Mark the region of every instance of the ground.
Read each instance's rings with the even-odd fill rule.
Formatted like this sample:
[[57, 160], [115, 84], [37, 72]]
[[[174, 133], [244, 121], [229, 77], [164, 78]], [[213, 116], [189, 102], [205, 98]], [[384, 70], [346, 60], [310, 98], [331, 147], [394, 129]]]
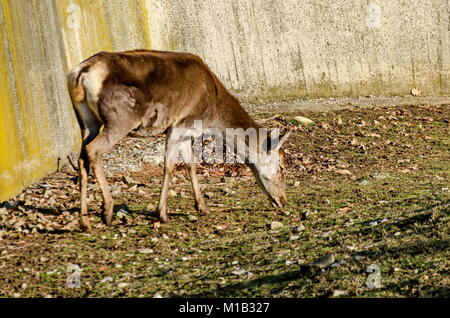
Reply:
[[[266, 125], [293, 132], [286, 146], [290, 159], [287, 183], [288, 205], [282, 211], [273, 209], [245, 167], [203, 166], [198, 169], [210, 214], [202, 217], [195, 212], [188, 177], [182, 166], [173, 181], [174, 192], [169, 200], [171, 223], [160, 225], [153, 211], [158, 199], [163, 169], [150, 159], [139, 162], [139, 153], [146, 153], [145, 145], [162, 141], [157, 138], [141, 141], [125, 139], [105, 161], [113, 191], [117, 213], [113, 226], [105, 227], [100, 222], [100, 193], [95, 183], [90, 186], [90, 211], [95, 233], [88, 235], [80, 232], [77, 225], [78, 195], [75, 171], [68, 169], [54, 174], [27, 189], [0, 209], [0, 296], [9, 297], [237, 297], [450, 297], [449, 213], [450, 209], [450, 104], [416, 104], [410, 106], [344, 109], [326, 112], [258, 113], [256, 118]], [[81, 269], [79, 288], [69, 288], [77, 275], [68, 273], [70, 263]], [[305, 125], [293, 118], [299, 115], [310, 118], [315, 124]]]

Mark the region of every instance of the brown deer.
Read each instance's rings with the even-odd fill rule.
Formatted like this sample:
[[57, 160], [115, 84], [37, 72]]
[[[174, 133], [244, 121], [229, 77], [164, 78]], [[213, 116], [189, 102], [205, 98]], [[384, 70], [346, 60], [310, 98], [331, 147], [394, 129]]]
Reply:
[[[101, 163], [101, 155], [109, 150], [119, 141], [127, 135], [141, 136], [165, 133], [166, 137], [166, 144], [163, 182], [157, 211], [162, 222], [168, 222], [166, 202], [171, 178], [175, 165], [174, 155], [179, 149], [182, 139], [172, 138], [176, 128], [193, 128], [194, 121], [201, 120], [204, 128], [215, 128], [224, 131], [228, 128], [255, 129], [259, 138], [256, 147], [249, 147], [248, 154], [262, 151], [271, 158], [275, 157], [279, 160], [260, 163], [248, 163], [259, 185], [275, 207], [282, 208], [286, 201], [285, 188], [285, 153], [281, 147], [288, 135], [275, 140], [271, 137], [264, 137], [260, 132], [260, 127], [242, 107], [236, 98], [232, 96], [204, 62], [198, 56], [187, 53], [139, 50], [114, 53], [101, 52], [84, 61], [68, 75], [68, 87], [80, 126], [83, 140], [79, 161], [79, 176], [81, 203], [80, 216], [80, 226], [86, 232], [91, 232], [87, 206], [87, 187], [89, 166], [91, 166], [103, 195], [103, 221], [107, 226], [111, 223], [113, 212], [113, 202]], [[189, 165], [190, 174], [195, 200], [195, 209], [202, 214], [207, 214], [207, 207], [203, 199], [196, 174], [196, 162], [192, 160]], [[271, 173], [266, 173], [269, 167], [275, 170]], [[244, 158], [249, 156], [245, 151]]]

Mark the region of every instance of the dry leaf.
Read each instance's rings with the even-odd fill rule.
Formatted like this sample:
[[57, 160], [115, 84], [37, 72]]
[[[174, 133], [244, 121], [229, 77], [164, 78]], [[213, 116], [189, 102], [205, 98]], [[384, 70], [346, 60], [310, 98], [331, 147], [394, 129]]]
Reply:
[[350, 207], [344, 207], [337, 210], [337, 211], [339, 214], [348, 212], [349, 210], [350, 212]]
[[416, 97], [422, 96], [421, 95], [421, 91], [419, 89], [415, 88], [414, 88], [412, 89], [411, 90], [411, 94]]

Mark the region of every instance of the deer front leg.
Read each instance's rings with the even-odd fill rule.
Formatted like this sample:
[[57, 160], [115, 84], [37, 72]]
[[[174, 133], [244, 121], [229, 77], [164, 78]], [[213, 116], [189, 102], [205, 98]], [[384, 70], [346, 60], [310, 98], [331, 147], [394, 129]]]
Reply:
[[205, 216], [208, 212], [208, 210], [202, 195], [196, 172], [196, 164], [194, 160], [193, 160], [189, 163], [190, 167], [190, 177], [193, 189], [195, 202], [195, 208], [197, 212]]
[[164, 174], [161, 192], [159, 201], [158, 206], [156, 211], [159, 215], [160, 221], [166, 224], [169, 220], [167, 213], [167, 199], [172, 175], [175, 167], [175, 163], [177, 156], [177, 152], [178, 148], [177, 146], [178, 140], [172, 140], [172, 131], [173, 130], [169, 129], [166, 138], [164, 162]]
[[156, 211], [158, 214], [160, 219], [162, 223], [167, 223], [169, 220], [167, 213], [167, 200], [170, 183], [174, 168], [175, 167], [173, 163], [167, 160], [165, 160], [164, 174], [162, 187], [159, 201], [158, 206]]

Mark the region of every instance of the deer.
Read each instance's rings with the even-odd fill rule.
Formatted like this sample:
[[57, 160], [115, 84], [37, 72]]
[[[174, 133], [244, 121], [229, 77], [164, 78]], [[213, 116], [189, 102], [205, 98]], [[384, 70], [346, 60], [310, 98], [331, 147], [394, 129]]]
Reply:
[[[174, 159], [184, 136], [173, 138], [176, 130], [181, 128], [192, 129], [195, 121], [201, 121], [204, 126], [224, 131], [230, 128], [235, 128], [243, 130], [254, 129], [259, 140], [242, 155], [244, 159], [254, 152], [262, 151], [270, 159], [263, 162], [245, 162], [254, 174], [257, 183], [275, 208], [282, 208], [286, 202], [285, 174], [286, 166], [286, 154], [282, 146], [290, 134], [275, 138], [260, 133], [262, 127], [253, 119], [199, 56], [189, 53], [148, 50], [144, 49], [120, 52], [100, 52], [83, 61], [67, 75], [68, 90], [81, 131], [81, 148], [78, 161], [78, 174], [80, 197], [79, 221], [81, 230], [87, 233], [92, 232], [88, 214], [87, 193], [88, 177], [91, 167], [102, 194], [102, 220], [107, 226], [111, 224], [113, 216], [113, 201], [101, 162], [101, 156], [126, 136], [141, 137], [165, 134], [164, 172], [159, 200], [156, 211], [161, 222], [168, 223], [167, 201], [170, 184], [176, 163]], [[192, 160], [187, 165], [191, 182], [196, 211], [203, 216], [208, 213], [196, 172], [196, 162]], [[246, 145], [250, 143], [244, 137]]]

